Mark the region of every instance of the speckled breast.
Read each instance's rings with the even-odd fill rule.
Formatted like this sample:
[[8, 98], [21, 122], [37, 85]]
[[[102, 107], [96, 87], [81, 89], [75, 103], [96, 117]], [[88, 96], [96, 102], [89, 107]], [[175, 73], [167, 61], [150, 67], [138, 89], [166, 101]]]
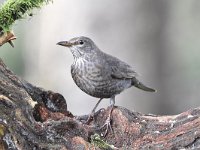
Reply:
[[113, 79], [109, 73], [109, 69], [108, 72], [104, 70], [108, 69], [103, 67], [105, 66], [100, 66], [91, 62], [88, 62], [82, 59], [79, 59], [74, 62], [71, 67], [71, 71], [72, 77], [76, 84], [81, 90], [90, 95], [94, 97], [101, 98], [109, 98], [114, 95], [121, 93], [124, 89], [129, 88], [131, 85], [131, 79], [125, 80]]

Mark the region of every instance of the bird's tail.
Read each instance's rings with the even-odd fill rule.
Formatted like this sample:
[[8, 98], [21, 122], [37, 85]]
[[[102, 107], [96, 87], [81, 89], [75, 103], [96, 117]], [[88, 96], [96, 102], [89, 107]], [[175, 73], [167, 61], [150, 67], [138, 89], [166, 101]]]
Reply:
[[132, 78], [132, 85], [136, 87], [145, 91], [152, 92], [156, 92], [156, 90], [148, 87], [146, 86], [138, 80], [136, 78]]

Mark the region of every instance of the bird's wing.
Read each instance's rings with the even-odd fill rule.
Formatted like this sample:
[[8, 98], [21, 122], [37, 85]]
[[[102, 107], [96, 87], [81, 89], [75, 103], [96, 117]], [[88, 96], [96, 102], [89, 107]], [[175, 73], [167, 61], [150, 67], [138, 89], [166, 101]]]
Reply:
[[126, 63], [122, 61], [115, 57], [111, 56], [109, 56], [108, 58], [107, 56], [107, 61], [110, 66], [111, 70], [111, 75], [113, 78], [120, 79], [129, 79], [137, 76], [137, 74], [133, 69], [133, 68]]

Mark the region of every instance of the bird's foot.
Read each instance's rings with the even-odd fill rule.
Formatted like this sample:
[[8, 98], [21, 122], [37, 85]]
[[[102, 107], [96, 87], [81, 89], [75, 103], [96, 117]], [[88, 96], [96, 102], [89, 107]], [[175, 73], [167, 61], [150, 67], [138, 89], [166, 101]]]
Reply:
[[89, 123], [93, 120], [94, 116], [94, 113], [92, 113], [88, 115], [78, 116], [75, 117], [76, 119], [85, 124], [89, 125]]
[[86, 124], [88, 125], [94, 118], [94, 112], [93, 112], [91, 113], [90, 113], [85, 123]]
[[107, 135], [109, 130], [113, 133], [113, 130], [111, 124], [111, 115], [109, 115], [105, 122], [100, 128], [100, 130], [104, 128], [106, 128], [106, 129], [103, 136], [105, 137]]
[[99, 113], [102, 111], [105, 111], [104, 107], [103, 109], [102, 107], [99, 111], [95, 113], [93, 110], [90, 114], [81, 116], [76, 116], [75, 118], [81, 122], [87, 125], [89, 125], [91, 121], [93, 121], [95, 119], [96, 113], [98, 114]]
[[88, 115], [84, 115], [80, 116], [75, 116], [75, 119], [79, 121], [84, 123], [87, 119], [88, 117]]
[[88, 125], [89, 123], [95, 119], [95, 115], [97, 113], [98, 114], [100, 112], [105, 110], [106, 109], [102, 108], [97, 112], [95, 113], [94, 110], [89, 114], [87, 119], [84, 123]]

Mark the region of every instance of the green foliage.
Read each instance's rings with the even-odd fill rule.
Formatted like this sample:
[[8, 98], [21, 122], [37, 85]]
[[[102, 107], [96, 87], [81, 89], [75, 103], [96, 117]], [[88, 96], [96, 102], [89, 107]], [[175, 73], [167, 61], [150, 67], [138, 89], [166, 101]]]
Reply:
[[94, 135], [91, 135], [91, 143], [96, 147], [107, 150], [110, 149], [118, 149], [112, 145], [109, 144], [104, 141], [99, 137], [101, 136], [95, 133]]
[[3, 30], [5, 32], [10, 30], [12, 26], [15, 21], [23, 18], [28, 15], [28, 13], [35, 8], [40, 8], [43, 4], [47, 4], [49, 2], [53, 0], [6, 0], [2, 5], [0, 9], [0, 30]]

